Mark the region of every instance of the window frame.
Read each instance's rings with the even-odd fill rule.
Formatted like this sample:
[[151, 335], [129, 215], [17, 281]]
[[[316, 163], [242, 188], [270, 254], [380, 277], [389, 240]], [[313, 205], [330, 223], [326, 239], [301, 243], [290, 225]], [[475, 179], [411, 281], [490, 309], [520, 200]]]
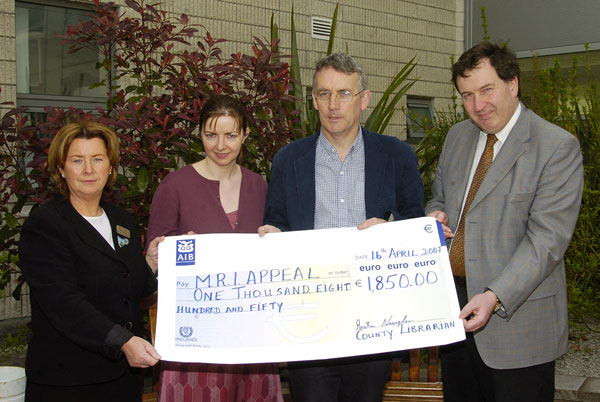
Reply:
[[[106, 108], [108, 97], [105, 93], [103, 97], [97, 96], [50, 95], [16, 92], [16, 103], [18, 107], [27, 107], [29, 112], [40, 113], [45, 113], [44, 108], [49, 106], [65, 109], [72, 107], [78, 108], [87, 111], [96, 111], [96, 107]], [[93, 12], [93, 4], [56, 0], [15, 0], [15, 12], [19, 4], [33, 4], [42, 6], [57, 7], [65, 9], [72, 9]], [[20, 68], [15, 60], [15, 72]], [[112, 70], [107, 78], [112, 80]]]
[[412, 143], [416, 143], [420, 142], [422, 138], [424, 138], [426, 134], [423, 132], [411, 133], [411, 122], [415, 122], [411, 116], [411, 107], [416, 108], [423, 109], [427, 109], [429, 113], [429, 118], [432, 123], [434, 119], [433, 98], [418, 97], [412, 96], [407, 96], [406, 105], [406, 124], [407, 142]]

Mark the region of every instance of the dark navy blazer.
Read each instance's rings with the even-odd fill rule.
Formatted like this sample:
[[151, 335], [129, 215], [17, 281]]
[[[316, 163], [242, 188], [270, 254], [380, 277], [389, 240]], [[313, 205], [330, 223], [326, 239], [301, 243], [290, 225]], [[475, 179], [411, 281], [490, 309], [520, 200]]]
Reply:
[[[375, 133], [362, 129], [364, 141], [365, 163], [365, 206], [367, 219], [374, 217], [387, 219], [391, 213], [396, 220], [420, 217], [424, 215], [423, 206], [423, 187], [415, 154], [410, 146], [396, 138]], [[265, 209], [264, 223], [277, 227], [283, 231], [314, 229], [315, 199], [315, 162], [318, 133], [289, 144], [277, 153], [273, 159]]]

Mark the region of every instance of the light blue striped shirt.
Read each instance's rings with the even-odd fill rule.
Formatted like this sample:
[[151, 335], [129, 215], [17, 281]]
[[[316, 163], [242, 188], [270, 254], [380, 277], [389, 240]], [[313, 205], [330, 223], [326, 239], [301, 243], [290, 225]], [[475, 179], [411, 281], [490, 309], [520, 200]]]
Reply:
[[356, 226], [366, 219], [364, 188], [365, 184], [365, 163], [364, 142], [361, 128], [359, 126], [359, 133], [347, 156], [341, 161], [335, 148], [321, 132], [317, 142], [315, 165], [315, 192], [316, 196], [314, 224], [314, 229], [349, 227]]

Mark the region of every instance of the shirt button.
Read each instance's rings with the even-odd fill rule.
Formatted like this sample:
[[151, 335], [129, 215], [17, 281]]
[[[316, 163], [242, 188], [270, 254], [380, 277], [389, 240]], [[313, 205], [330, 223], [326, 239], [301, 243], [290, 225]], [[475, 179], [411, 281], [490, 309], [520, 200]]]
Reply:
[[344, 175], [344, 172], [342, 171], [340, 171], [340, 175]]
[[132, 322], [127, 322], [124, 324], [124, 328], [128, 330], [131, 330], [133, 326]]
[[340, 199], [340, 202], [343, 203], [345, 202], [345, 199]]

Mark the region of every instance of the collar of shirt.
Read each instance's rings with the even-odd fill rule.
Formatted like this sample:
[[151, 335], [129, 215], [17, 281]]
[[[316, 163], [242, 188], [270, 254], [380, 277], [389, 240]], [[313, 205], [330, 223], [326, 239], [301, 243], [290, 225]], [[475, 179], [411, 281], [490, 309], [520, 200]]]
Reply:
[[[324, 136], [321, 128], [318, 140], [318, 146], [321, 147], [324, 152], [328, 154], [335, 154], [338, 159], [339, 159], [337, 152], [337, 150], [331, 142]], [[356, 152], [362, 149], [364, 142], [361, 128], [359, 125], [358, 134], [347, 156], [350, 157]]]
[[[480, 131], [474, 157], [472, 163], [466, 189], [463, 198], [463, 203], [461, 209], [461, 214], [469, 190], [479, 161], [483, 153], [488, 134], [482, 131]], [[508, 137], [520, 115], [521, 111], [521, 104], [519, 103], [513, 115], [507, 124], [500, 132], [496, 133], [498, 140], [494, 145], [494, 159], [498, 154], [502, 146]]]
[[[517, 121], [520, 115], [522, 109], [520, 101], [517, 107], [511, 118], [504, 128], [496, 134], [498, 140], [494, 146], [494, 158], [496, 157], [502, 146], [505, 142]], [[480, 156], [483, 151], [487, 137], [487, 133], [480, 131], [475, 161], [478, 161]]]
[[315, 160], [315, 196], [314, 229], [334, 228], [355, 226], [364, 221], [366, 216], [364, 192], [365, 182], [365, 169], [364, 138], [360, 129], [358, 135], [344, 160], [340, 160], [337, 150], [321, 133], [318, 139]]

